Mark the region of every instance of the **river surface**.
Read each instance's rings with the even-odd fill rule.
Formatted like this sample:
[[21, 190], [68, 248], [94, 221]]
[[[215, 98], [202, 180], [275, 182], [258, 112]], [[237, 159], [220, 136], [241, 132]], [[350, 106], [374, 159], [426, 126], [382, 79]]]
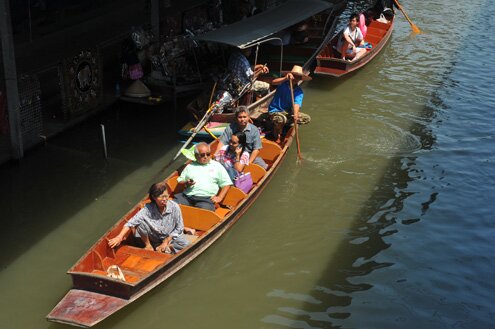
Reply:
[[[305, 86], [304, 110], [314, 118], [311, 124], [300, 129], [303, 165], [296, 164], [295, 146], [257, 202], [232, 229], [197, 259], [159, 287], [100, 324], [96, 328], [305, 328], [474, 328], [495, 328], [495, 205], [495, 105], [493, 81], [495, 44], [495, 1], [413, 0], [402, 3], [412, 20], [425, 33], [415, 36], [399, 11], [391, 41], [380, 56], [362, 70], [343, 80], [316, 78]], [[47, 322], [45, 317], [72, 285], [66, 270], [121, 216], [144, 195], [149, 185], [168, 173], [162, 169], [179, 147], [170, 117], [171, 109], [121, 106], [79, 126], [29, 153], [21, 164], [0, 166], [0, 202], [2, 230], [0, 265], [0, 327], [4, 329], [68, 327]], [[104, 162], [98, 132], [100, 122], [106, 125], [110, 159]], [[351, 2], [349, 12], [363, 4]]]

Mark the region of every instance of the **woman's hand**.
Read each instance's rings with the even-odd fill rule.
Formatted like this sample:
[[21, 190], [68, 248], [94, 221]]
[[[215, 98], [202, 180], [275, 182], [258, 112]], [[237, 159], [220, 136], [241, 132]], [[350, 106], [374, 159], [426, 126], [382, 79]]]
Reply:
[[235, 149], [236, 161], [239, 161], [240, 159], [241, 153], [242, 155], [242, 147], [238, 147]]
[[110, 248], [114, 248], [118, 246], [119, 246], [123, 239], [121, 236], [118, 236], [114, 238], [108, 240], [108, 245]]
[[156, 247], [156, 251], [161, 252], [165, 252], [166, 250], [170, 250], [170, 243], [165, 241], [162, 244]]

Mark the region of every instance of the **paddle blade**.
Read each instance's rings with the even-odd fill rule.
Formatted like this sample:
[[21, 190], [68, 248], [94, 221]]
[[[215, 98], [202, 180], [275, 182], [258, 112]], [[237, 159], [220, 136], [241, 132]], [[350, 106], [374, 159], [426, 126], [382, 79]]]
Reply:
[[417, 34], [421, 34], [423, 32], [414, 24], [412, 24], [411, 27], [413, 32]]

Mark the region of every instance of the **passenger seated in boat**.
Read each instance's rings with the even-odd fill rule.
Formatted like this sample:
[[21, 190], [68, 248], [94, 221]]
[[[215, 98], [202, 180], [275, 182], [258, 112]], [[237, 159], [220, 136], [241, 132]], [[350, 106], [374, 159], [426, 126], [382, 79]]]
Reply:
[[303, 44], [308, 42], [309, 40], [309, 36], [308, 31], [309, 25], [307, 22], [303, 22], [299, 24], [298, 24], [292, 28], [291, 40], [289, 41], [293, 44]]
[[174, 199], [177, 203], [200, 208], [207, 209], [213, 211], [215, 210], [215, 203], [220, 203], [224, 198], [228, 190], [232, 184], [232, 182], [225, 168], [218, 162], [211, 159], [211, 155], [210, 146], [203, 142], [195, 145], [194, 150], [195, 160], [186, 166], [177, 180], [178, 183], [186, 186], [184, 192], [175, 194]]
[[364, 13], [360, 13], [359, 16], [359, 22], [358, 27], [361, 31], [363, 36], [363, 40], [366, 36], [367, 32], [367, 26], [370, 24], [367, 21], [366, 17]]
[[393, 0], [380, 0], [375, 3], [375, 4], [368, 12], [369, 16], [376, 20], [386, 23], [391, 20], [393, 19], [394, 13], [394, 9], [392, 8], [396, 7]]
[[246, 139], [246, 149], [249, 154], [249, 163], [254, 163], [259, 165], [265, 169], [268, 167], [264, 160], [260, 157], [258, 155], [262, 147], [261, 137], [258, 128], [254, 124], [250, 123], [249, 111], [246, 106], [240, 106], [236, 108], [235, 113], [236, 120], [227, 127], [219, 139], [219, 142], [215, 154], [217, 154], [222, 147], [229, 144], [230, 141], [233, 134], [240, 131], [244, 132]]
[[253, 68], [249, 62], [248, 58], [251, 54], [252, 50], [251, 48], [247, 48], [240, 50], [235, 48], [229, 57], [228, 64], [228, 68], [232, 73], [234, 79], [238, 79], [243, 86], [249, 84], [253, 79], [254, 82], [250, 89], [255, 93], [260, 96], [268, 93], [270, 89], [270, 84], [266, 82], [257, 80], [255, 79], [261, 74], [265, 74], [269, 73], [269, 68], [265, 65], [261, 64], [257, 64]]
[[366, 53], [366, 49], [364, 47], [364, 38], [362, 32], [358, 26], [359, 20], [359, 16], [356, 12], [350, 16], [348, 25], [344, 31], [341, 37], [338, 42], [337, 49], [340, 53], [342, 59], [345, 60], [346, 59], [353, 60], [357, 59]]
[[[137, 237], [141, 238], [147, 250], [155, 250], [160, 252], [175, 253], [186, 247], [189, 243], [187, 239], [183, 237], [184, 229], [183, 219], [180, 208], [176, 202], [169, 200], [169, 196], [165, 182], [160, 182], [152, 185], [149, 190], [149, 198], [151, 202], [147, 204], [128, 221], [117, 236], [108, 240], [109, 247], [114, 248], [120, 245], [126, 235], [130, 230]], [[192, 233], [191, 229], [186, 230]]]
[[249, 154], [246, 149], [246, 137], [245, 133], [241, 131], [238, 131], [232, 135], [228, 144], [221, 147], [215, 155], [215, 160], [222, 164], [228, 172], [229, 176], [232, 180], [236, 179], [242, 172], [245, 166], [249, 164]]
[[[305, 74], [301, 66], [294, 65], [291, 71], [284, 77], [273, 79], [272, 84], [279, 85], [271, 102], [268, 108], [268, 112], [265, 116], [265, 119], [269, 121], [273, 127], [273, 137], [279, 142], [284, 125], [295, 121], [299, 124], [305, 124], [309, 123], [311, 119], [310, 116], [300, 111], [302, 104], [304, 94], [302, 89], [299, 85], [300, 80], [307, 81], [312, 79], [309, 75]], [[289, 80], [292, 81], [292, 85], [294, 98], [294, 110], [292, 107], [292, 99]]]

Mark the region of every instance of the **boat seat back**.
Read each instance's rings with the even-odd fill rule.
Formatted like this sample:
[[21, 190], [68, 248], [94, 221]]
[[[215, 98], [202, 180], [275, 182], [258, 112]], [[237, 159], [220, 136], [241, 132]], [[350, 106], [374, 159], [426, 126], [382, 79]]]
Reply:
[[262, 143], [262, 148], [260, 151], [259, 156], [269, 165], [273, 164], [282, 152], [282, 148], [276, 143], [272, 141], [267, 140], [263, 140]]
[[217, 204], [217, 208], [215, 209], [215, 213], [222, 219], [238, 206], [237, 205], [248, 195], [240, 189], [234, 186], [231, 186], [228, 191], [221, 203]]
[[386, 30], [376, 29], [369, 29], [368, 31], [367, 38], [371, 37], [375, 37], [381, 39], [384, 37], [387, 32]]
[[380, 22], [376, 20], [371, 20], [373, 21], [369, 24], [368, 29], [372, 28], [376, 29], [387, 30], [389, 29], [391, 25], [386, 23]]
[[365, 40], [367, 42], [371, 44], [373, 48], [380, 42], [381, 38], [376, 36], [374, 36], [370, 34], [368, 34]]
[[170, 194], [172, 196], [183, 191], [184, 187], [183, 185], [179, 185], [177, 180], [178, 180], [179, 175], [177, 174], [175, 174], [175, 175], [169, 178], [166, 182], [167, 187], [168, 191]]
[[188, 206], [180, 204], [180, 206], [184, 222], [184, 226], [198, 230], [203, 231], [207, 231], [216, 224], [222, 220], [215, 212], [208, 210], [200, 208]]
[[226, 207], [229, 208], [235, 208], [241, 201], [247, 197], [247, 194], [245, 193], [240, 189], [234, 186], [231, 186], [228, 191], [221, 203], [221, 205]]
[[246, 172], [250, 172], [252, 177], [253, 183], [256, 184], [266, 175], [266, 170], [260, 166], [256, 164], [251, 163], [245, 167], [243, 171]]

